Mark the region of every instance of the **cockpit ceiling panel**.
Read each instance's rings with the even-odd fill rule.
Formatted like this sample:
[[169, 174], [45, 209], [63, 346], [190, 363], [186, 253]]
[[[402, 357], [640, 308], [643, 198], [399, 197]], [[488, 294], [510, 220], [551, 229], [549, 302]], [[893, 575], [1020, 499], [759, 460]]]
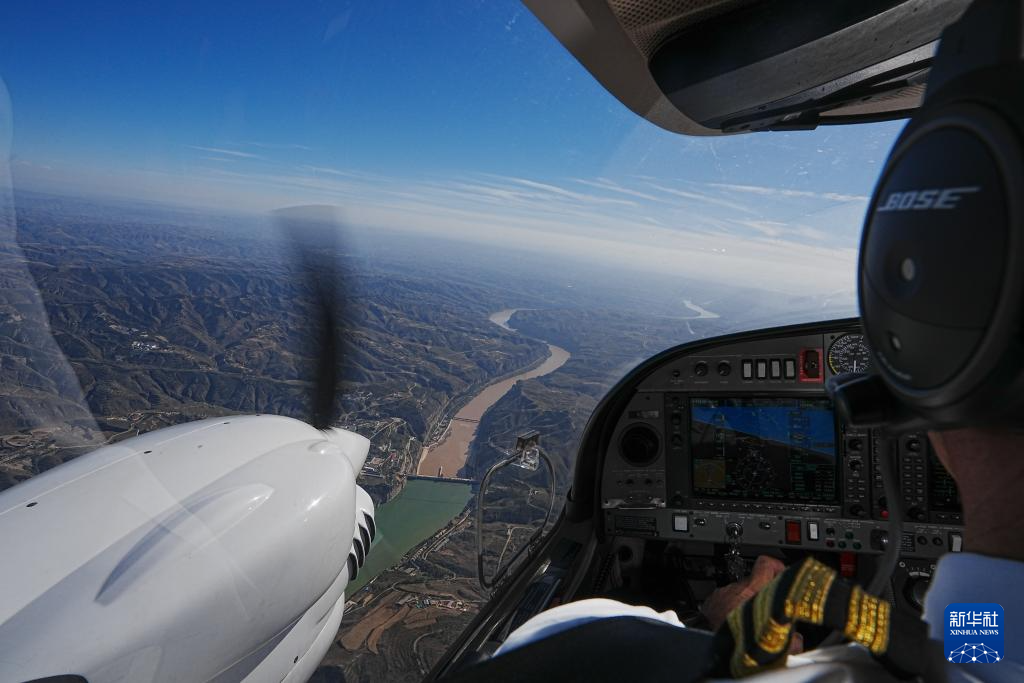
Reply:
[[817, 3], [798, 0], [522, 0], [538, 18], [604, 88], [634, 112], [668, 131], [691, 135], [714, 135], [773, 128], [805, 128], [830, 123], [905, 117], [919, 106], [934, 46], [943, 29], [958, 18], [970, 0], [862, 0], [856, 3]]
[[751, 4], [757, 0], [608, 0], [608, 4], [639, 51], [649, 59], [667, 39], [694, 24], [726, 12]]

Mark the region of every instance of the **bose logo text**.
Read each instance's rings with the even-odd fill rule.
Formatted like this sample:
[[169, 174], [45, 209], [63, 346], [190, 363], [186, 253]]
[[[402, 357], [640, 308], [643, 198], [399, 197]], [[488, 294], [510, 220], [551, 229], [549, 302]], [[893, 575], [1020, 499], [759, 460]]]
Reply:
[[939, 210], [949, 210], [955, 208], [964, 195], [980, 191], [980, 186], [965, 186], [963, 187], [939, 188], [890, 193], [882, 204], [877, 207], [878, 212], [900, 211]]

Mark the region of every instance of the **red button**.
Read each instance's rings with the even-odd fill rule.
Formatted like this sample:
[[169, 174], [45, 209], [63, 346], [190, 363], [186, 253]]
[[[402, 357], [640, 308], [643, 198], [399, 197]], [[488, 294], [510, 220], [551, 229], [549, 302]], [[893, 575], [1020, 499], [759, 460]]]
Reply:
[[786, 542], [793, 544], [801, 544], [802, 540], [802, 525], [800, 520], [786, 520]]
[[856, 555], [851, 552], [844, 552], [840, 554], [840, 573], [843, 578], [853, 578], [856, 574], [857, 562]]

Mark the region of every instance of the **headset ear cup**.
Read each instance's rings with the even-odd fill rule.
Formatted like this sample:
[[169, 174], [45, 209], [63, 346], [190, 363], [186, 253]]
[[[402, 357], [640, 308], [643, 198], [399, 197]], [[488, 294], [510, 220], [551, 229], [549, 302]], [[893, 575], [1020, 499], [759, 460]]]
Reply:
[[1024, 305], [1024, 231], [1021, 226], [1024, 179], [1021, 139], [1024, 105], [1017, 83], [1024, 85], [1024, 71], [1018, 66], [981, 69], [949, 81], [941, 91], [930, 96], [895, 144], [871, 199], [861, 243], [858, 298], [865, 330], [878, 372], [895, 398], [933, 427], [1012, 422], [1024, 406], [1024, 363], [1021, 359], [1021, 316]]

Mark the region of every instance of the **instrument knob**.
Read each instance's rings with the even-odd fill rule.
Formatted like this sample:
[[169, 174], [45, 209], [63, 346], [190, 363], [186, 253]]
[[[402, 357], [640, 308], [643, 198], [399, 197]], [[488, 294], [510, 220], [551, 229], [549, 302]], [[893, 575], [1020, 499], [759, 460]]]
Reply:
[[904, 595], [908, 601], [912, 605], [919, 610], [923, 609], [925, 597], [930, 584], [930, 578], [925, 577], [909, 578], [904, 587]]

